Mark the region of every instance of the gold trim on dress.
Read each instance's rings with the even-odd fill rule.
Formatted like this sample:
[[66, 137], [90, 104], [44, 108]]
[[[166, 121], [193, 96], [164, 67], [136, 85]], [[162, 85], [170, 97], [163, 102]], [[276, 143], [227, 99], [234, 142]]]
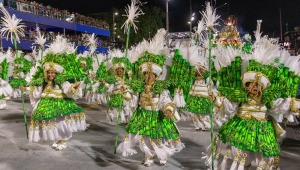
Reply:
[[249, 112], [248, 112], [244, 114], [243, 114], [239, 111], [237, 114], [237, 116], [248, 121], [248, 120], [253, 119], [255, 119], [262, 122], [267, 122], [269, 118], [268, 115], [265, 115], [265, 118], [261, 118], [254, 116]]
[[291, 105], [290, 109], [291, 111], [296, 113], [300, 113], [300, 110], [296, 108], [296, 101], [300, 101], [299, 99], [297, 99], [293, 98], [291, 101]]

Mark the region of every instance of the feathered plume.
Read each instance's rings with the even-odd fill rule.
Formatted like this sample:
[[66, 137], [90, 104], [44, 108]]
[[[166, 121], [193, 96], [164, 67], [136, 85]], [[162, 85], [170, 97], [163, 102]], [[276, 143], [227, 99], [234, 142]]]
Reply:
[[106, 61], [105, 64], [108, 70], [113, 66], [113, 58], [117, 57], [118, 58], [124, 57], [125, 56], [124, 52], [123, 52], [119, 49], [112, 49], [114, 50], [110, 50], [107, 56], [107, 57], [110, 59]]
[[257, 20], [257, 30], [253, 32], [256, 34], [254, 35], [256, 39], [256, 42], [259, 42], [261, 38], [261, 34], [263, 34], [259, 31], [261, 30], [261, 26], [262, 20]]
[[67, 47], [68, 45], [66, 53], [69, 54], [75, 53], [76, 49], [77, 51], [77, 45], [76, 47], [75, 42], [71, 43], [72, 42], [68, 42]]
[[0, 31], [2, 36], [6, 35], [6, 37], [7, 41], [10, 35], [11, 42], [13, 43], [13, 38], [14, 34], [16, 38], [16, 41], [20, 42], [20, 40], [19, 36], [20, 34], [23, 38], [25, 36], [23, 27], [27, 27], [19, 22], [23, 21], [22, 20], [17, 18], [16, 17], [13, 13], [12, 18], [6, 9], [5, 9], [2, 3], [0, 3], [0, 9], [4, 15], [5, 16], [0, 18], [2, 18], [2, 21], [1, 25], [2, 27]]
[[[206, 70], [208, 69], [208, 58], [205, 57], [201, 55], [199, 55], [199, 50], [203, 49], [202, 48], [197, 46], [191, 46], [191, 42], [189, 41], [185, 41], [181, 43], [178, 49], [180, 49], [180, 55], [182, 55], [183, 59], [187, 59], [185, 60], [190, 63], [192, 66], [200, 66]], [[195, 68], [198, 69], [197, 67]]]
[[124, 24], [123, 24], [121, 28], [125, 27], [124, 28], [124, 33], [127, 33], [128, 29], [128, 24], [134, 25], [133, 26], [136, 33], [138, 29], [138, 28], [135, 24], [135, 22], [140, 22], [135, 19], [139, 18], [137, 17], [144, 14], [142, 10], [139, 8], [145, 3], [142, 3], [138, 0], [132, 0], [131, 2], [131, 6], [129, 5], [128, 4], [126, 8], [125, 6], [125, 9], [126, 15], [122, 15], [128, 17]]
[[216, 26], [220, 24], [216, 21], [222, 16], [216, 14], [216, 9], [215, 9], [211, 6], [210, 2], [206, 2], [206, 10], [201, 12], [200, 13], [202, 14], [204, 21], [205, 24], [209, 30], [214, 30], [214, 26]]
[[150, 40], [150, 42], [148, 46], [146, 46], [145, 50], [149, 52], [150, 53], [152, 53], [158, 55], [165, 55], [169, 54], [169, 50], [167, 46], [165, 46], [165, 40], [166, 34], [166, 30], [162, 28], [163, 29], [159, 29], [156, 34], [152, 40]]
[[131, 55], [128, 56], [128, 58], [130, 61], [132, 63], [137, 62], [140, 57], [145, 50], [146, 47], [149, 46], [149, 42], [144, 39], [144, 40], [134, 47], [132, 47], [132, 50], [130, 52]]
[[45, 36], [41, 34], [39, 27], [36, 28], [37, 36], [35, 38], [35, 43], [33, 44], [37, 44], [41, 46], [41, 48], [44, 48], [44, 45], [46, 41], [46, 38], [43, 37]]
[[110, 50], [108, 56], [109, 54], [110, 59], [111, 58], [117, 57], [120, 58], [125, 56], [124, 52], [123, 52], [119, 49], [112, 49], [114, 50]]
[[56, 36], [55, 40], [49, 45], [47, 46], [49, 47], [48, 51], [53, 52], [55, 54], [71, 53], [73, 50], [73, 53], [76, 48], [74, 48], [74, 44], [72, 43], [70, 43], [66, 40], [68, 39], [63, 38], [63, 37], [59, 35], [57, 36]]
[[275, 59], [279, 58], [280, 56], [280, 47], [278, 43], [279, 39], [269, 38], [266, 36], [263, 37], [261, 37], [260, 40], [255, 42], [254, 49], [252, 54], [252, 58], [261, 63], [266, 64], [274, 63]]
[[84, 46], [88, 47], [87, 46], [90, 48], [90, 52], [92, 55], [95, 51], [97, 47], [98, 41], [98, 39], [94, 33], [93, 34], [89, 34], [86, 33], [82, 34], [82, 38]]
[[14, 56], [11, 52], [11, 47], [8, 47], [7, 51], [5, 52], [7, 53], [0, 53], [1, 54], [0, 57], [0, 63], [6, 58], [8, 63], [12, 63], [14, 60]]
[[204, 29], [205, 31], [205, 25], [206, 27], [204, 20], [205, 19], [201, 19], [201, 21], [198, 21], [198, 27], [196, 33], [199, 37]]

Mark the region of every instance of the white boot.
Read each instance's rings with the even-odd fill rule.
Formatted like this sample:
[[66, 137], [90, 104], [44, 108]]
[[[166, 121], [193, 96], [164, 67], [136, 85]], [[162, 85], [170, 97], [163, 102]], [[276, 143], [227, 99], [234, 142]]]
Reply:
[[67, 144], [68, 140], [61, 140], [58, 145], [56, 149], [54, 150], [59, 151], [67, 148]]

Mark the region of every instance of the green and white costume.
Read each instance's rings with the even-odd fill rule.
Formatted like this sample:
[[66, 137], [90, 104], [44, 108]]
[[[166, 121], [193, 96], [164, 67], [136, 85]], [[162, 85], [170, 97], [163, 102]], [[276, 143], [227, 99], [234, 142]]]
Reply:
[[[164, 55], [168, 53], [168, 49], [163, 47], [163, 38], [165, 34], [165, 30], [161, 28], [151, 42], [149, 43], [145, 41], [138, 45], [135, 50], [142, 52], [140, 49], [146, 50], [142, 53], [137, 52], [136, 56], [132, 56], [131, 60], [136, 61], [133, 65], [134, 74], [132, 80], [128, 82], [128, 84], [134, 92], [138, 93], [137, 108], [125, 129], [126, 133], [125, 137], [122, 143], [118, 145], [117, 152], [126, 157], [137, 153], [134, 147], [138, 145], [140, 149], [145, 155], [145, 165], [150, 165], [156, 156], [160, 161], [160, 162], [165, 164], [169, 156], [173, 155], [175, 152], [179, 152], [184, 148], [184, 144], [180, 142], [179, 132], [175, 124], [175, 120], [179, 120], [179, 118], [175, 105], [168, 89], [171, 84], [171, 81], [165, 81], [168, 72], [165, 61], [167, 57]], [[156, 80], [152, 83], [144, 83], [145, 79], [144, 75], [147, 71], [156, 75]], [[167, 119], [165, 115], [168, 109], [172, 114], [174, 119]]]
[[99, 81], [97, 81], [96, 77], [96, 73], [94, 67], [95, 63], [97, 65], [91, 56], [93, 55], [88, 53], [86, 50], [83, 54], [78, 55], [78, 58], [79, 64], [83, 71], [85, 75], [84, 82], [85, 86], [83, 92], [85, 94], [85, 98], [88, 102], [89, 103], [96, 103], [97, 95], [97, 93], [96, 92], [99, 85]]
[[[104, 76], [103, 77], [106, 83], [99, 87], [101, 92], [101, 97], [99, 97], [103, 103], [105, 102], [107, 97], [107, 103], [108, 107], [107, 114], [107, 120], [110, 121], [118, 117], [120, 105], [121, 102], [121, 106], [120, 117], [121, 115], [120, 123], [127, 123], [131, 118], [134, 111], [134, 106], [132, 103], [134, 100], [133, 92], [130, 87], [125, 84], [126, 80], [130, 79], [132, 73], [131, 68], [131, 64], [129, 60], [125, 60], [124, 53], [117, 49], [111, 51], [108, 55], [111, 59], [105, 62], [106, 68], [102, 67], [102, 71]], [[121, 68], [125, 69], [125, 64], [126, 66], [124, 85], [123, 82], [123, 77], [117, 76], [117, 68]], [[122, 84], [127, 89], [123, 92], [123, 96], [121, 96], [122, 92], [120, 90]], [[112, 72], [112, 74], [104, 74], [108, 71]], [[105, 88], [106, 93], [105, 93], [103, 88]]]
[[[77, 99], [82, 97], [82, 90], [80, 86], [77, 89], [73, 88], [75, 80], [79, 80], [84, 77], [82, 70], [78, 65], [78, 61], [76, 58], [75, 49], [71, 48], [72, 44], [67, 43], [64, 38], [57, 36], [56, 39], [49, 47], [44, 58], [42, 67], [37, 66], [37, 70], [30, 83], [29, 91], [31, 91], [30, 95], [31, 102], [34, 107], [31, 117], [31, 121], [29, 131], [29, 142], [37, 142], [41, 139], [39, 131], [42, 130], [42, 136], [43, 140], [52, 140], [55, 142], [61, 141], [53, 144], [63, 150], [66, 146], [66, 142], [72, 137], [72, 132], [83, 131], [86, 129], [87, 125], [85, 121], [85, 116], [84, 111], [81, 107], [76, 105], [74, 101]], [[53, 71], [57, 73], [56, 77], [51, 81], [47, 79], [47, 71]], [[55, 82], [55, 86], [53, 87], [53, 80]], [[63, 145], [63, 149], [59, 145]]]
[[[200, 47], [196, 46], [191, 46], [191, 42], [182, 42], [179, 48], [177, 49], [181, 49], [179, 55], [182, 56], [182, 59], [189, 63], [193, 68], [193, 75], [185, 75], [187, 76], [191, 76], [191, 82], [189, 87], [189, 91], [186, 101], [182, 100], [182, 96], [183, 90], [176, 89], [174, 99], [176, 106], [181, 108], [181, 117], [184, 121], [187, 117], [191, 117], [193, 121], [196, 130], [207, 130], [211, 128], [210, 121], [209, 112], [210, 102], [208, 99], [209, 91], [209, 87], [208, 68], [209, 64], [207, 56], [203, 56], [205, 55], [204, 49]], [[212, 91], [217, 97], [218, 93], [215, 86], [213, 85]], [[215, 122], [221, 127], [222, 122], [216, 118]], [[204, 69], [204, 73], [200, 74], [200, 69]], [[214, 108], [214, 112], [218, 108]]]
[[[251, 166], [251, 162], [258, 166], [258, 169], [269, 168], [277, 169], [279, 161], [280, 149], [278, 142], [280, 138], [284, 137], [285, 132], [278, 123], [285, 119], [291, 122], [294, 122], [294, 116], [299, 114], [300, 105], [300, 101], [295, 99], [298, 89], [299, 80], [298, 73], [300, 72], [299, 67], [299, 57], [290, 56], [287, 51], [280, 50], [278, 40], [265, 37], [258, 37], [250, 54], [245, 54], [237, 56], [236, 50], [231, 47], [224, 48], [216, 58], [215, 63], [220, 63], [217, 67], [219, 71], [219, 86], [218, 90], [223, 97], [217, 97], [214, 103], [221, 108], [218, 114], [221, 116], [226, 116], [230, 119], [219, 128], [219, 134], [216, 136], [214, 144], [215, 153], [215, 167], [221, 170], [227, 169], [227, 159], [230, 158], [234, 159], [231, 169], [243, 169], [247, 166]], [[249, 94], [247, 83], [258, 83], [257, 91], [258, 95]], [[208, 147], [205, 158], [207, 166], [211, 166], [211, 149]], [[220, 166], [218, 163], [221, 158], [221, 151], [228, 148]]]
[[25, 79], [29, 73], [32, 66], [30, 61], [31, 59], [27, 58], [30, 56], [23, 56], [19, 50], [18, 59], [17, 59], [14, 60], [14, 65], [13, 78], [10, 84], [13, 89], [13, 93], [12, 97], [15, 98], [21, 97], [21, 93], [19, 89], [19, 88], [21, 85], [25, 87], [27, 87], [27, 83]]
[[12, 95], [13, 90], [9, 83], [6, 81], [8, 77], [8, 71], [9, 63], [13, 60], [12, 55], [10, 52], [10, 47], [7, 52], [5, 54], [1, 53], [0, 54], [0, 110], [5, 108], [6, 106], [6, 101], [10, 99]]

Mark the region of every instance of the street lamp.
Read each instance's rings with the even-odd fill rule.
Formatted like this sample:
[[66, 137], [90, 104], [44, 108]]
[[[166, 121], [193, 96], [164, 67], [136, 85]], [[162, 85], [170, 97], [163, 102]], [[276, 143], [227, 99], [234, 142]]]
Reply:
[[195, 18], [195, 14], [194, 12], [191, 16], [190, 23], [189, 21], [190, 27], [190, 36], [191, 38], [192, 28], [192, 22]]
[[119, 14], [116, 12], [114, 13], [113, 14], [113, 40], [115, 43], [115, 33], [116, 35], [115, 29], [116, 31], [115, 22], [115, 16]]
[[[168, 8], [168, 4], [169, 0], [166, 0], [166, 28], [167, 38], [167, 42], [169, 42], [169, 17]], [[150, 31], [149, 33], [149, 40], [150, 38]], [[168, 45], [169, 47], [169, 43], [167, 43]]]

